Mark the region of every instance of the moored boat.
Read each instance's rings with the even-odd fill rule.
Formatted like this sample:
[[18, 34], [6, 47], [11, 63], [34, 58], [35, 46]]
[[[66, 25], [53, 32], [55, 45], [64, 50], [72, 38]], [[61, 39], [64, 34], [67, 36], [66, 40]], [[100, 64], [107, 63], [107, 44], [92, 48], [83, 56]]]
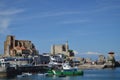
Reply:
[[77, 67], [71, 67], [67, 64], [64, 64], [62, 65], [63, 69], [62, 70], [58, 69], [57, 70], [53, 69], [50, 70], [46, 73], [48, 73], [47, 76], [54, 76], [52, 75], [61, 76], [72, 76], [79, 75], [83, 75], [83, 71], [78, 69]]
[[17, 75], [17, 77], [25, 77], [33, 75], [30, 73], [24, 73], [21, 75]]

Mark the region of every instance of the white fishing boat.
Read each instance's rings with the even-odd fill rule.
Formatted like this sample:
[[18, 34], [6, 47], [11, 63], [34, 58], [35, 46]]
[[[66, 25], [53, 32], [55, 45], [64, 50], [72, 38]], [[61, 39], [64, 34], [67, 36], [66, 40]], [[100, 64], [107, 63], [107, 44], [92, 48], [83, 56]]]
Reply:
[[39, 73], [36, 75], [43, 76], [47, 75], [47, 73]]
[[32, 73], [22, 73], [22, 75], [17, 75], [17, 77], [27, 77], [32, 75]]

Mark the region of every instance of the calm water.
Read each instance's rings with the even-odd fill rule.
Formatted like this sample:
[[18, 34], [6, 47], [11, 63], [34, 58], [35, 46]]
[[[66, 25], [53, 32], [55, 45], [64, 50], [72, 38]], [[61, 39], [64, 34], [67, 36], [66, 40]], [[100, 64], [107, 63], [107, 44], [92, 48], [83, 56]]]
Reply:
[[120, 68], [115, 68], [117, 69], [108, 69], [94, 70], [84, 70], [84, 75], [82, 76], [76, 76], [62, 77], [47, 77], [42, 75], [34, 74], [30, 76], [26, 77], [17, 77], [10, 79], [5, 79], [7, 78], [1, 79], [0, 80], [120, 80]]

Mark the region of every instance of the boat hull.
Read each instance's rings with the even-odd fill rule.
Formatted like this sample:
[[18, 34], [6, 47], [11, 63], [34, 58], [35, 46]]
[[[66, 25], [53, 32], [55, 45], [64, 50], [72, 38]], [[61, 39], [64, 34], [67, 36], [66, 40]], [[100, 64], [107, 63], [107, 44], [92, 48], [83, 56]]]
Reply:
[[60, 70], [49, 70], [47, 76], [54, 76], [52, 75], [60, 76], [64, 75], [65, 76], [72, 76], [83, 75], [83, 71], [80, 70], [76, 71], [62, 70], [64, 71]]

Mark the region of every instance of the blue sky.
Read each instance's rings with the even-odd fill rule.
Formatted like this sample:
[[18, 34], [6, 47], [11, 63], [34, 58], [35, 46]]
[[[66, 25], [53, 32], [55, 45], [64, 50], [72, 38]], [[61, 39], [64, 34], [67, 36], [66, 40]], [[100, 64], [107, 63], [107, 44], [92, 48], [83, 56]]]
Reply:
[[108, 52], [113, 51], [115, 52], [117, 57], [120, 56], [120, 35], [119, 37], [120, 31], [120, 0], [0, 0], [0, 48], [0, 52], [3, 53], [3, 44], [5, 39], [8, 34], [17, 36], [16, 37], [16, 39], [31, 40], [36, 46], [40, 53], [46, 52], [50, 52], [50, 48], [52, 44], [63, 44], [67, 41], [68, 41], [70, 49], [72, 49], [76, 51], [80, 56], [85, 55], [97, 55], [102, 54], [107, 55]]

